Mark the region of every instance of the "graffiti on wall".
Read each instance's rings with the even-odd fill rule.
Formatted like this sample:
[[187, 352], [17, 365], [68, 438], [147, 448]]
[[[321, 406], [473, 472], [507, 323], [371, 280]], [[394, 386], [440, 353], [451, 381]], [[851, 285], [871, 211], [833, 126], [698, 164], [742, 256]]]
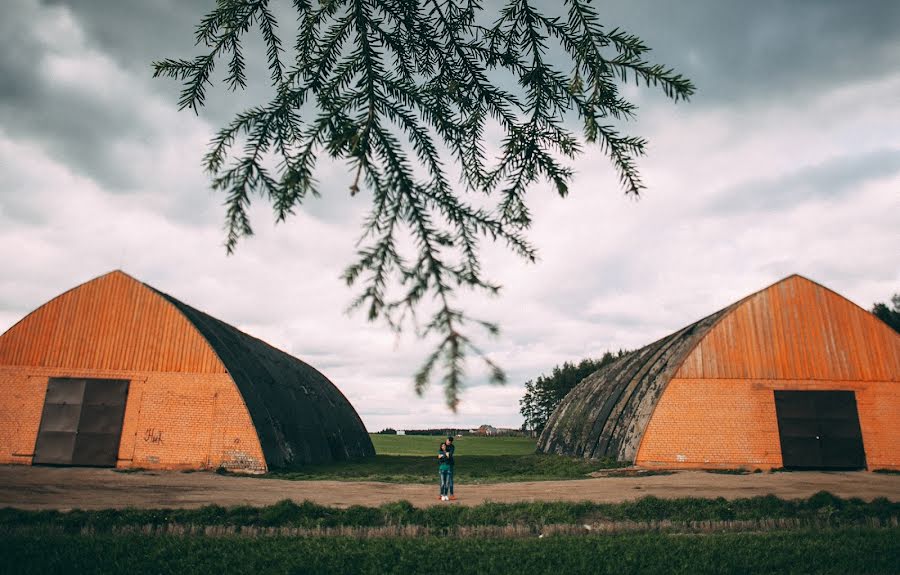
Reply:
[[155, 428], [147, 428], [145, 431], [144, 438], [143, 438], [146, 443], [157, 444], [163, 444], [163, 434], [162, 430], [158, 430]]

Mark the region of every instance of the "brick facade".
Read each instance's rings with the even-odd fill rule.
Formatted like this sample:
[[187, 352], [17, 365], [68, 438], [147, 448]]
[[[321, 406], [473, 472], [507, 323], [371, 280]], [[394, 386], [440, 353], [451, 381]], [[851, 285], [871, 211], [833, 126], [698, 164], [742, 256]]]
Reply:
[[31, 464], [49, 377], [124, 379], [130, 380], [117, 464], [121, 468], [172, 469], [215, 469], [220, 467], [259, 473], [267, 468], [255, 427], [239, 390], [211, 346], [179, 311], [151, 289], [118, 270], [70, 290], [33, 311], [0, 337], [0, 463]]
[[224, 373], [139, 372], [0, 366], [0, 463], [30, 464], [40, 423], [47, 383], [50, 377], [70, 377], [126, 379], [130, 382], [117, 464], [117, 468], [171, 469], [216, 469], [220, 467], [238, 471], [263, 472], [266, 466], [257, 435], [244, 402], [229, 375]]
[[769, 469], [783, 467], [773, 390], [847, 390], [855, 393], [868, 469], [900, 469], [900, 392], [900, 385], [894, 382], [825, 381], [688, 379], [672, 379], [660, 400], [645, 432], [635, 464], [648, 467], [683, 468], [726, 468]]

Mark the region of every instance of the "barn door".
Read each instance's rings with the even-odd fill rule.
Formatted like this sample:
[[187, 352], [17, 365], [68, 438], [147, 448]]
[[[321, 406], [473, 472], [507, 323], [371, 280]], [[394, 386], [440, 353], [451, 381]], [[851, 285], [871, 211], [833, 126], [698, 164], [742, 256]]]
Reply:
[[775, 402], [784, 467], [798, 469], [860, 469], [866, 467], [864, 451], [854, 391], [782, 391], [774, 391]]
[[47, 392], [33, 460], [33, 464], [95, 466], [116, 466], [129, 380], [51, 378], [48, 383]]

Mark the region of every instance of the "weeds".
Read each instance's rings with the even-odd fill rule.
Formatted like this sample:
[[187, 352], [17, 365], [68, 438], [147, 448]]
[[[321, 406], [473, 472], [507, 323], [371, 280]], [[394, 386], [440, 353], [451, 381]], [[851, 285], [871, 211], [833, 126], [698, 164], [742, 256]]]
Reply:
[[310, 529], [349, 527], [371, 528], [415, 525], [442, 532], [466, 526], [493, 526], [522, 525], [536, 528], [548, 525], [591, 525], [612, 522], [675, 523], [784, 520], [798, 520], [798, 525], [821, 524], [836, 526], [865, 524], [871, 520], [887, 525], [900, 516], [900, 503], [881, 498], [868, 502], [856, 498], [844, 500], [825, 491], [804, 500], [787, 500], [769, 496], [733, 500], [688, 498], [668, 499], [649, 497], [623, 503], [553, 502], [487, 503], [475, 506], [438, 506], [419, 508], [404, 500], [375, 507], [353, 506], [346, 508], [325, 507], [308, 501], [297, 503], [287, 500], [265, 507], [236, 506], [228, 508], [214, 505], [193, 509], [132, 509], [89, 511], [28, 511], [10, 508], [0, 509], [0, 532], [50, 528], [72, 535], [87, 530], [98, 533], [110, 532], [115, 529], [183, 525], [249, 527], [281, 527]]
[[130, 575], [226, 572], [239, 574], [280, 573], [453, 573], [458, 575], [503, 573], [558, 574], [683, 573], [697, 574], [789, 572], [835, 574], [896, 573], [900, 546], [900, 530], [859, 528], [675, 535], [663, 533], [576, 535], [552, 532], [503, 537], [480, 533], [462, 541], [436, 537], [404, 527], [411, 536], [368, 538], [341, 535], [300, 537], [292, 536], [253, 537], [185, 535], [103, 534], [63, 535], [51, 533], [10, 535], [0, 538], [0, 573], [126, 573]]

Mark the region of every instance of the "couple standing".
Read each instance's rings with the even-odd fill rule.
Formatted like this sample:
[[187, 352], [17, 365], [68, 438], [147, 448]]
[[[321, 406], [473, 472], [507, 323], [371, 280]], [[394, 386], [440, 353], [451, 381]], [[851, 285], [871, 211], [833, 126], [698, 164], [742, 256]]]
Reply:
[[454, 471], [454, 453], [455, 449], [452, 436], [448, 436], [446, 441], [440, 444], [438, 454], [440, 481], [440, 501], [455, 500], [453, 475]]

